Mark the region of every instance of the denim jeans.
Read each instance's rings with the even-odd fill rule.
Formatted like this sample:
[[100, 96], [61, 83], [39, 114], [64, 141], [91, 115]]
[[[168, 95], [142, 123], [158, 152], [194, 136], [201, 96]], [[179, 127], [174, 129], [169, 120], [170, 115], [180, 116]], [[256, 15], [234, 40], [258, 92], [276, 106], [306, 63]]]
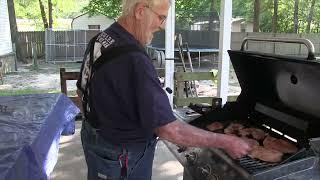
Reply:
[[[88, 169], [88, 174], [87, 179], [90, 180], [151, 180], [152, 172], [152, 167], [154, 155], [155, 147], [158, 139], [155, 138], [146, 143], [136, 144], [128, 146], [123, 147], [114, 145], [104, 140], [99, 134], [99, 129], [96, 129], [90, 126], [90, 124], [83, 120], [81, 132], [81, 136], [82, 144]], [[126, 169], [126, 177], [121, 177], [121, 166], [119, 158], [123, 154], [125, 148], [128, 156], [128, 166]]]

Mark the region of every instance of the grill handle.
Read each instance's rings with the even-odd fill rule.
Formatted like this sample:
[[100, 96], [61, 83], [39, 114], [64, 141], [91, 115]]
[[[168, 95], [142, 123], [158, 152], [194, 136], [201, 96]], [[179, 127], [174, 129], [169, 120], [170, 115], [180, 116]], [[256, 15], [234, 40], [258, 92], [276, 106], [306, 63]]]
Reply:
[[309, 39], [299, 38], [266, 38], [250, 37], [246, 37], [245, 39], [244, 37], [241, 47], [241, 51], [243, 51], [246, 49], [248, 41], [271, 42], [279, 42], [288, 43], [299, 44], [303, 44], [307, 47], [308, 51], [308, 55], [307, 60], [315, 60], [315, 49], [313, 44]]

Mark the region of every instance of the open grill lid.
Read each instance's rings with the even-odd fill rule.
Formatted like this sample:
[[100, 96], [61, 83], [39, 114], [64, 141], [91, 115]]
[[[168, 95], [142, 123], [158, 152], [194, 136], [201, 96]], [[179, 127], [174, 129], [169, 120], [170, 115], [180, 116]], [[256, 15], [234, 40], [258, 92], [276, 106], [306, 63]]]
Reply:
[[228, 52], [240, 85], [242, 90], [237, 101], [241, 104], [245, 105], [248, 109], [251, 119], [264, 121], [263, 123], [268, 125], [296, 139], [301, 139], [302, 136], [308, 139], [320, 136], [320, 132], [318, 129], [320, 125], [320, 63], [315, 61], [314, 56], [311, 61], [307, 59], [283, 56], [266, 54], [254, 52], [236, 51], [230, 50]]

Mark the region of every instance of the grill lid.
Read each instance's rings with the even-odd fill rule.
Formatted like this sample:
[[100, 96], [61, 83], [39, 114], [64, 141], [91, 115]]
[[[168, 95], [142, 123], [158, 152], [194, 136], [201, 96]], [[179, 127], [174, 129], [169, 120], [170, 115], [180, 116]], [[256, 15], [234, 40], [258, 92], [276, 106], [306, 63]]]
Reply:
[[[320, 131], [316, 131], [320, 124], [320, 63], [313, 60], [307, 60], [299, 58], [266, 54], [254, 52], [236, 51], [228, 51], [240, 85], [242, 90], [237, 101], [242, 104], [246, 105], [248, 109], [254, 116], [258, 116], [265, 121], [278, 129], [281, 127], [281, 131], [293, 137], [308, 136], [305, 138], [320, 137]], [[264, 116], [271, 117], [263, 119]]]

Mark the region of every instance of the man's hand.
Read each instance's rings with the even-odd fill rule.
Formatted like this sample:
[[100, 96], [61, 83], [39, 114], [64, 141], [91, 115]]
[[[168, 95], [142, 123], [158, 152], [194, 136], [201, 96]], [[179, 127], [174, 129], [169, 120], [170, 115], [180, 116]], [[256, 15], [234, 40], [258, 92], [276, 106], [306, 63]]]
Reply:
[[220, 148], [227, 152], [232, 158], [239, 158], [244, 156], [249, 153], [251, 149], [245, 141], [240, 138], [234, 136], [223, 134], [215, 133], [200, 129], [196, 127], [190, 125], [184, 122], [178, 120], [163, 126], [156, 129], [155, 132], [160, 138], [165, 139], [176, 144], [188, 147], [207, 147]]
[[233, 158], [236, 159], [240, 158], [248, 154], [252, 149], [253, 148], [249, 146], [249, 144], [242, 139], [238, 137], [229, 135], [225, 135], [229, 137], [227, 137], [225, 138], [227, 142], [222, 148]]

